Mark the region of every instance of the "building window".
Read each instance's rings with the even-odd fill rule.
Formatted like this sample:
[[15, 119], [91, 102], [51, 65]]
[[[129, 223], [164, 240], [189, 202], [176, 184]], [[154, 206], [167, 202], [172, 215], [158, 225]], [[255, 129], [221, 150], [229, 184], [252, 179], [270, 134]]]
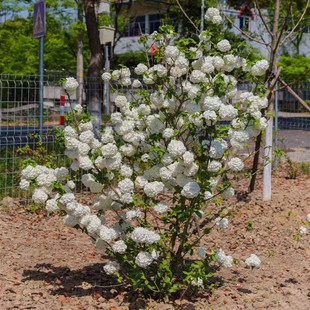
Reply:
[[158, 31], [160, 26], [162, 25], [161, 20], [162, 16], [159, 14], [152, 14], [154, 15], [149, 15], [149, 29], [150, 33], [153, 33], [154, 31]]
[[123, 36], [125, 37], [134, 36], [138, 36], [145, 32], [145, 16], [138, 16], [136, 17], [132, 17], [131, 16], [130, 21], [127, 26]]
[[305, 27], [303, 31], [303, 33], [305, 33], [310, 34], [310, 25], [309, 25]]
[[248, 17], [239, 17], [239, 28], [242, 29], [246, 30], [250, 30], [250, 18]]
[[240, 9], [237, 15], [239, 18], [239, 28], [242, 29], [251, 31], [250, 30], [250, 22], [251, 18], [252, 20], [254, 19], [254, 15], [250, 7], [248, 6], [244, 6], [244, 7]]

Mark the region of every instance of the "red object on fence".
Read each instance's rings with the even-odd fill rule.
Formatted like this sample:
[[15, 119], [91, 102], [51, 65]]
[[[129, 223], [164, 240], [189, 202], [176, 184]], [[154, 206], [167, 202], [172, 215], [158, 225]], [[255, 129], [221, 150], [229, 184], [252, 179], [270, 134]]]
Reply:
[[61, 96], [60, 101], [60, 125], [64, 125], [65, 121], [64, 117], [65, 101], [65, 96]]

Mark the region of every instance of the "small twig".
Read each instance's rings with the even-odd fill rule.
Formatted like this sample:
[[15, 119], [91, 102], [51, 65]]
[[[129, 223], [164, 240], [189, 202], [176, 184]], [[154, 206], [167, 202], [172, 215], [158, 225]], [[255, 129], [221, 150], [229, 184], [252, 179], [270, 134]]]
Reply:
[[0, 275], [0, 279], [3, 280], [15, 283], [17, 283], [21, 284], [22, 282], [16, 280], [5, 278], [7, 277], [1, 276]]
[[200, 31], [196, 25], [195, 24], [190, 18], [184, 10], [181, 5], [179, 1], [177, 0], [176, 1], [179, 7], [184, 15], [194, 27], [199, 34]]

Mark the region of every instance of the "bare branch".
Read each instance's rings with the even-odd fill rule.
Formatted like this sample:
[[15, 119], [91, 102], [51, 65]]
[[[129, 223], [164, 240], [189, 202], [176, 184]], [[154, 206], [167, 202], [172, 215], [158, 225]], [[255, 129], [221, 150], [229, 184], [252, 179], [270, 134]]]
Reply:
[[260, 18], [262, 21], [266, 29], [270, 36], [272, 36], [272, 34], [268, 26], [264, 17], [263, 17], [261, 9], [257, 0], [254, 0], [254, 3], [257, 11], [258, 11]]
[[281, 83], [282, 84], [286, 87], [289, 92], [304, 108], [310, 112], [310, 108], [304, 100], [298, 96], [292, 88], [284, 81], [280, 78], [279, 79], [279, 80]]
[[194, 27], [199, 34], [200, 31], [196, 25], [195, 24], [190, 18], [184, 10], [181, 5], [179, 1], [177, 0], [176, 1], [180, 9], [184, 15]]
[[304, 16], [305, 15], [309, 5], [310, 1], [310, 0], [307, 0], [307, 3], [305, 8], [300, 18], [293, 28], [288, 34], [281, 42], [279, 45], [280, 45], [280, 46], [284, 44], [284, 43], [289, 37], [293, 35], [296, 29], [301, 22]]
[[[291, 86], [295, 85], [296, 84], [301, 80], [310, 72], [310, 67], [309, 70], [308, 68], [304, 74], [303, 74], [297, 79], [292, 82], [288, 83], [286, 83], [286, 85]], [[284, 89], [288, 86], [283, 86], [279, 88], [275, 91], [279, 91]]]
[[235, 24], [226, 14], [224, 11], [223, 7], [222, 7], [221, 3], [218, 3], [221, 8], [222, 13], [223, 11], [224, 16], [231, 25], [235, 28], [242, 34], [250, 40], [263, 45], [268, 46], [269, 46], [269, 44], [255, 38], [254, 38], [238, 27]]

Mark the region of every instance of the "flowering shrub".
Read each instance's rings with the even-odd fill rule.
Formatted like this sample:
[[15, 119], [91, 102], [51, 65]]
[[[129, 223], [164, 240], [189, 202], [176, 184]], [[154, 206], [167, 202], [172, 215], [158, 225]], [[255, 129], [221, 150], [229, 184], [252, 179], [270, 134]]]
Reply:
[[[208, 201], [217, 198], [227, 199], [235, 195], [229, 179], [230, 173], [237, 173], [243, 169], [243, 162], [235, 154], [241, 149], [266, 126], [266, 120], [259, 111], [267, 106], [267, 100], [250, 92], [243, 93], [236, 101], [238, 75], [247, 73], [253, 80], [268, 68], [268, 62], [262, 61], [252, 64], [242, 57], [232, 54], [230, 43], [226, 40], [212, 41], [212, 33], [203, 31], [197, 40], [192, 39], [175, 41], [175, 34], [168, 26], [161, 27], [161, 33], [153, 33], [151, 37], [157, 49], [156, 56], [157, 63], [153, 66], [140, 64], [133, 70], [152, 91], [141, 89], [142, 83], [137, 79], [132, 82], [130, 69], [126, 68], [103, 74], [105, 82], [111, 79], [124, 86], [132, 86], [131, 94], [117, 94], [115, 104], [119, 111], [110, 115], [113, 126], [105, 128], [99, 139], [95, 137], [92, 123], [83, 119], [80, 106], [73, 113], [73, 125], [65, 127], [64, 132], [66, 149], [65, 153], [72, 161], [71, 167], [73, 171], [84, 170], [81, 181], [93, 193], [97, 194], [97, 199], [86, 206], [77, 201], [74, 193], [75, 183], [69, 178], [69, 170], [64, 167], [53, 169], [42, 166], [28, 166], [23, 172], [21, 186], [26, 189], [34, 187], [33, 200], [46, 205], [47, 212], [65, 212], [64, 225], [81, 229], [93, 239], [97, 248], [105, 251], [111, 260], [103, 268], [108, 275], [116, 275], [118, 279], [147, 294], [166, 296], [181, 289], [191, 287], [194, 291], [205, 286], [210, 275], [209, 264], [213, 259], [223, 267], [232, 267], [233, 258], [220, 249], [212, 253], [198, 246], [202, 237], [210, 232], [210, 227], [199, 230], [199, 220], [204, 218]], [[222, 20], [217, 9], [209, 9], [206, 14], [207, 22], [219, 25]], [[228, 218], [222, 215], [216, 218], [214, 225], [220, 229], [228, 228]], [[261, 260], [253, 254], [245, 263], [253, 268], [259, 266]], [[71, 78], [65, 85], [71, 91], [74, 84]], [[141, 41], [146, 45], [148, 38], [142, 37]]]

